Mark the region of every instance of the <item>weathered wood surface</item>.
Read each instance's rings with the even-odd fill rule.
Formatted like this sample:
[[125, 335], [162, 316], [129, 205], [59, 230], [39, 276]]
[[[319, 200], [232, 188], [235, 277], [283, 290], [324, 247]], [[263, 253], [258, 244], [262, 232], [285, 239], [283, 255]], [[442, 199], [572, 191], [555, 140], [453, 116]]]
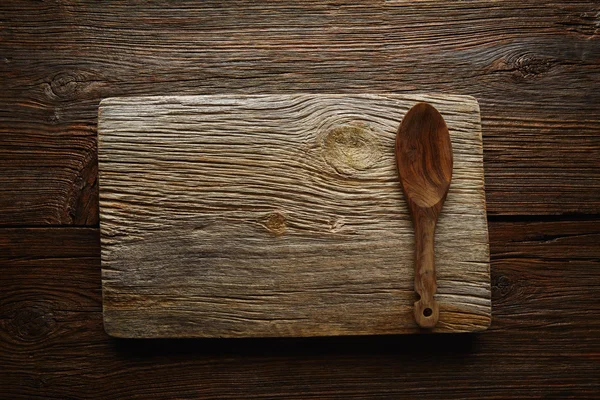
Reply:
[[128, 2], [104, 4], [89, 0], [35, 1], [14, 0], [0, 2], [0, 201], [2, 225], [74, 224], [91, 226], [98, 223], [96, 172], [96, 118], [99, 99], [114, 96], [182, 94], [305, 92], [442, 92], [474, 95], [479, 99], [483, 115], [488, 213], [494, 215], [600, 214], [600, 90], [599, 6], [597, 1], [488, 1], [360, 1], [351, 3], [312, 1], [292, 2], [186, 1], [174, 6]]
[[397, 171], [394, 142], [401, 120], [410, 107], [423, 100], [435, 106], [443, 115], [450, 130], [454, 157], [453, 183], [437, 226], [436, 239], [440, 317], [434, 332], [456, 332], [486, 329], [490, 321], [489, 251], [488, 247], [479, 106], [473, 97], [444, 95], [298, 95], [117, 98], [103, 100], [99, 110], [99, 164], [104, 312], [107, 333], [122, 337], [209, 337], [353, 335], [419, 332], [413, 316], [414, 290], [414, 235], [406, 202], [403, 198]]
[[100, 399], [245, 398], [339, 399], [392, 398], [453, 399], [596, 398], [599, 391], [600, 320], [598, 310], [600, 291], [600, 221], [581, 219], [576, 221], [536, 222], [490, 222], [490, 243], [492, 254], [492, 294], [494, 315], [490, 329], [479, 334], [380, 336], [300, 339], [118, 340], [109, 338], [103, 331], [100, 274], [99, 229], [73, 228], [0, 229], [0, 399], [42, 398], [51, 399], [80, 398]]
[[[0, 225], [23, 228], [0, 229], [0, 398], [100, 399], [195, 398], [455, 398], [460, 399], [597, 398], [600, 390], [598, 300], [600, 283], [598, 218], [600, 207], [600, 73], [599, 6], [597, 1], [410, 1], [304, 2], [180, 1], [176, 7], [156, 2], [39, 1], [13, 0], [0, 3]], [[30, 225], [97, 225], [96, 119], [99, 99], [113, 96], [236, 93], [286, 93], [305, 92], [443, 92], [475, 95], [481, 103], [488, 214], [493, 216], [490, 224], [493, 318], [491, 329], [481, 334], [308, 339], [159, 341], [110, 340], [102, 329], [99, 234], [97, 229], [60, 227], [31, 230]]]

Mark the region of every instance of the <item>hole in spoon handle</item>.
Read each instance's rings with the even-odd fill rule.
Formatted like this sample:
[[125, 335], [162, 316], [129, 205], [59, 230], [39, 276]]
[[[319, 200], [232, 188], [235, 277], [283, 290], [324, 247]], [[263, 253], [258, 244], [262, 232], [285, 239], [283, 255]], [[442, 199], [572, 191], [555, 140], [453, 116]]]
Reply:
[[437, 289], [434, 259], [434, 244], [435, 222], [423, 217], [415, 223], [415, 291], [421, 297], [418, 301], [414, 303], [414, 311], [415, 319], [418, 325], [423, 328], [432, 328], [437, 324], [439, 317], [439, 307], [434, 298]]
[[415, 319], [418, 325], [423, 328], [433, 328], [437, 324], [439, 317], [439, 306], [436, 300], [428, 301], [424, 301], [420, 300], [414, 303], [414, 311]]

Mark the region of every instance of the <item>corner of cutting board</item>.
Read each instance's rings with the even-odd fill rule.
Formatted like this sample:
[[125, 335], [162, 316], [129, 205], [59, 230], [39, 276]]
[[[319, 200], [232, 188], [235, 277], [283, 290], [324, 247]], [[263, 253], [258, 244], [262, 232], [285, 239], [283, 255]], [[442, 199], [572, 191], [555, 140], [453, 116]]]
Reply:
[[478, 326], [474, 329], [470, 331], [474, 333], [487, 331], [490, 328], [492, 320], [491, 315], [489, 315], [486, 321], [482, 324]]
[[487, 321], [486, 325], [484, 325], [480, 331], [484, 331], [488, 330], [491, 326], [492, 321], [491, 314], [489, 318]]
[[120, 327], [118, 323], [116, 324], [112, 322], [110, 318], [107, 314], [109, 314], [106, 309], [103, 309], [103, 325], [105, 333], [109, 336], [115, 338], [126, 339], [137, 338], [138, 336], [130, 334], [132, 333], [126, 329], [124, 330]]
[[107, 97], [109, 98], [104, 98], [100, 100], [99, 105], [99, 109], [111, 105], [110, 103], [115, 101], [116, 100], [123, 99], [119, 97]]
[[110, 105], [110, 101], [114, 98], [105, 98], [100, 100], [98, 107], [98, 123], [100, 126], [102, 113], [103, 108], [104, 108]]
[[490, 308], [487, 315], [486, 316], [485, 320], [480, 323], [478, 323], [476, 327], [465, 332], [470, 332], [474, 333], [479, 332], [483, 332], [489, 329], [491, 326], [492, 321], [491, 308]]
[[109, 105], [109, 102], [114, 98], [105, 98], [100, 101], [100, 102], [98, 106], [98, 110], [97, 115], [98, 119], [97, 120], [97, 130], [99, 138], [101, 134], [103, 129], [102, 130], [103, 120], [102, 114], [103, 108], [104, 108]]
[[115, 103], [117, 104], [125, 98], [122, 97], [107, 97], [109, 98], [104, 98], [100, 100], [98, 107], [98, 123], [99, 131], [101, 130], [102, 118], [102, 112], [104, 108], [110, 107], [115, 105]]
[[115, 338], [124, 338], [124, 336], [122, 336], [120, 332], [113, 330], [113, 328], [111, 324], [107, 322], [105, 318], [103, 318], [103, 325], [105, 333], [109, 336]]
[[121, 331], [113, 325], [107, 317], [105, 310], [103, 310], [103, 325], [105, 333], [109, 336], [115, 338], [128, 338], [128, 336], [124, 335], [122, 331]]
[[459, 95], [462, 97], [467, 101], [475, 103], [479, 108], [479, 103], [476, 97], [475, 97], [471, 95]]
[[[469, 101], [473, 103], [476, 109], [476, 112], [478, 116], [479, 124], [481, 124], [481, 112], [479, 103], [477, 99], [474, 96], [468, 95], [463, 96]], [[480, 129], [480, 140], [481, 138], [481, 127]]]

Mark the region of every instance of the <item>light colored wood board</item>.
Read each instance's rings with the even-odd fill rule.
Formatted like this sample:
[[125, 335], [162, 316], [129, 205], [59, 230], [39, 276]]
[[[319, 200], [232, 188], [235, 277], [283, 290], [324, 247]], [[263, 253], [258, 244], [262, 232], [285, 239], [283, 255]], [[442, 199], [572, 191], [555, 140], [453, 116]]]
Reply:
[[113, 98], [102, 100], [99, 112], [99, 164], [104, 322], [107, 332], [117, 337], [244, 337], [388, 334], [420, 332], [413, 318], [413, 229], [399, 183], [394, 154], [395, 135], [403, 115], [418, 101], [428, 101], [440, 111], [449, 127], [454, 153], [453, 181], [436, 229], [436, 259], [440, 320], [434, 332], [466, 332], [486, 329], [491, 319], [489, 255], [483, 174], [480, 116], [477, 101], [470, 96], [394, 94], [350, 95], [226, 95]]

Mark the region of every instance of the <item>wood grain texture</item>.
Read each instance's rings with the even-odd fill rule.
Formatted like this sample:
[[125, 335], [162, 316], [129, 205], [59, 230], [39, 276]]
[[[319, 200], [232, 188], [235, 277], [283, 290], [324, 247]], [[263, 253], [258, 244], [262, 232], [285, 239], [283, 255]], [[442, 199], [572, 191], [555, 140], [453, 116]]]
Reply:
[[442, 92], [474, 95], [479, 99], [483, 115], [488, 211], [492, 215], [600, 214], [600, 91], [600, 42], [598, 38], [598, 1], [501, 1], [478, 0], [469, 2], [427, 1], [288, 2], [204, 1], [181, 1], [176, 6], [131, 2], [103, 4], [88, 0], [35, 1], [15, 0], [0, 3], [0, 200], [2, 225], [74, 224], [91, 226], [98, 223], [95, 142], [97, 106], [101, 98], [116, 96], [180, 94], [330, 92]]
[[506, 0], [440, 1], [270, 2], [181, 0], [174, 6], [165, 2], [99, 2], [88, 0], [0, 1], [0, 226], [57, 225], [97, 225], [96, 121], [99, 99], [116, 96], [180, 94], [334, 92], [444, 92], [475, 95], [480, 101], [484, 139], [484, 159], [492, 260], [493, 323], [490, 330], [478, 335], [419, 335], [306, 339], [146, 341], [111, 340], [102, 328], [99, 233], [97, 229], [47, 228], [0, 229], [0, 399], [13, 399], [282, 398], [394, 398], [451, 399], [598, 398], [600, 254], [598, 220], [600, 205], [600, 48], [597, 0]]
[[439, 323], [434, 331], [456, 332], [486, 329], [490, 321], [489, 263], [479, 108], [473, 97], [442, 95], [299, 95], [159, 97], [105, 99], [99, 109], [99, 162], [104, 312], [107, 332], [119, 337], [206, 337], [354, 335], [419, 332], [411, 311], [414, 300], [414, 236], [406, 203], [402, 197], [394, 153], [396, 132], [405, 113], [418, 101], [428, 101], [444, 115], [450, 128], [455, 156], [454, 181], [437, 229]]
[[491, 328], [479, 334], [381, 336], [292, 339], [116, 340], [105, 335], [102, 322], [99, 230], [83, 228], [0, 229], [0, 399], [42, 398], [50, 399], [79, 398], [99, 399], [246, 398], [338, 399], [393, 398], [452, 399], [595, 398], [599, 391], [600, 323], [597, 300], [600, 295], [600, 225], [597, 219], [582, 219], [576, 221], [502, 222], [492, 220], [489, 227], [492, 258], [492, 296], [494, 315]]

